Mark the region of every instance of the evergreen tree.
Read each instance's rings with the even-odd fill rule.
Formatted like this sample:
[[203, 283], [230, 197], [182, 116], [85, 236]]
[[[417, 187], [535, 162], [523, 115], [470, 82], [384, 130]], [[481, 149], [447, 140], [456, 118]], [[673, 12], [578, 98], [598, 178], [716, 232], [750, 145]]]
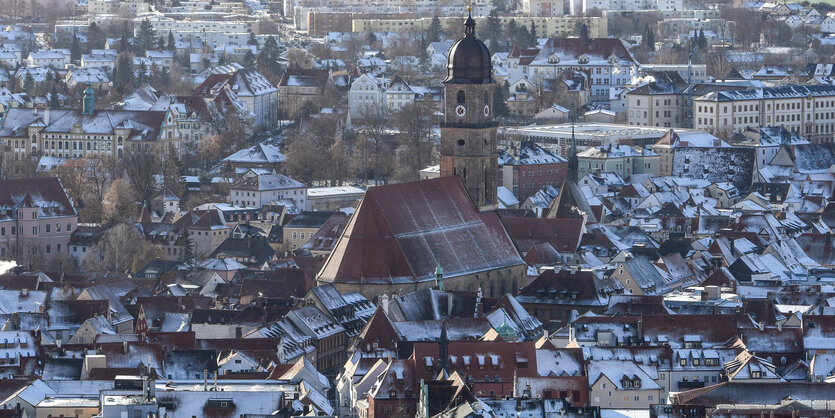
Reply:
[[517, 33], [517, 37], [516, 42], [521, 48], [527, 48], [531, 47], [530, 38], [530, 33], [526, 25], [522, 25], [519, 29]]
[[418, 55], [420, 69], [424, 72], [428, 70], [429, 66], [429, 60], [430, 58], [427, 49], [427, 45], [425, 35], [422, 35], [420, 39], [420, 44], [419, 57]]
[[250, 32], [249, 35], [249, 37], [247, 43], [249, 45], [258, 46], [258, 42], [254, 32]]
[[501, 85], [497, 83], [494, 88], [493, 97], [493, 101], [492, 106], [494, 115], [497, 117], [504, 117], [508, 115], [509, 111], [506, 102], [508, 94], [505, 88]]
[[126, 94], [133, 86], [135, 80], [135, 76], [131, 57], [126, 54], [121, 54], [117, 60], [116, 67], [114, 71], [114, 87], [119, 94]]
[[243, 62], [244, 66], [248, 67], [254, 65], [256, 57], [255, 54], [253, 54], [251, 50], [247, 50], [247, 51], [243, 59]]
[[435, 42], [439, 42], [441, 39], [442, 30], [441, 23], [439, 18], [436, 14], [432, 20], [428, 29], [426, 37], [429, 43]]
[[373, 45], [377, 42], [377, 38], [373, 31], [369, 31], [366, 36], [366, 42], [369, 46], [373, 48]]
[[276, 75], [280, 69], [277, 62], [280, 52], [275, 36], [270, 35], [265, 41], [264, 45], [258, 53], [255, 61], [258, 67], [263, 71]]
[[48, 68], [45, 75], [45, 79], [47, 82], [51, 82], [55, 80], [55, 75], [53, 71], [49, 69]]
[[165, 39], [161, 36], [160, 36], [157, 41], [157, 49], [161, 51], [166, 49], [166, 44]]
[[534, 47], [536, 45], [538, 41], [538, 37], [535, 23], [532, 22], [531, 26], [530, 35], [531, 43]]
[[579, 36], [581, 40], [586, 41], [590, 39], [589, 29], [587, 25], [586, 24], [582, 24], [581, 23]]
[[53, 83], [52, 91], [51, 89], [49, 100], [49, 108], [54, 109], [56, 109], [60, 107], [59, 95], [56, 87]]
[[176, 49], [176, 42], [172, 31], [169, 31], [167, 49], [170, 51], [175, 51]]
[[512, 44], [517, 45], [518, 41], [517, 39], [519, 30], [515, 19], [511, 19], [507, 24], [507, 27], [505, 31], [504, 38], [510, 40]]
[[501, 21], [495, 8], [494, 7], [488, 15], [483, 33], [485, 38], [489, 41], [491, 51], [495, 52], [500, 40], [502, 39], [503, 30]]
[[655, 44], [654, 33], [652, 28], [649, 29], [648, 38], [648, 45], [650, 50], [653, 51], [655, 50]]
[[88, 32], [88, 48], [93, 49], [99, 49], [104, 48], [105, 36], [101, 30], [95, 22], [94, 22], [89, 25]]
[[157, 36], [156, 32], [152, 24], [149, 19], [145, 19], [141, 22], [139, 30], [137, 34], [138, 42], [143, 52], [149, 49], [153, 49]]
[[24, 76], [23, 86], [22, 86], [24, 91], [28, 92], [35, 87], [35, 82], [34, 78], [31, 73], [32, 72], [27, 71], [25, 77]]
[[705, 36], [703, 28], [699, 30], [699, 34], [698, 43], [699, 47], [703, 49], [707, 47], [707, 40]]
[[73, 37], [71, 48], [71, 60], [75, 62], [81, 59], [81, 52], [82, 54], [80, 43], [78, 38], [75, 34]]
[[184, 227], [183, 232], [184, 241], [183, 239], [183, 257], [182, 261], [191, 267], [195, 265], [194, 247], [194, 243], [190, 236], [188, 229]]
[[138, 69], [136, 78], [140, 85], [148, 84], [149, 80], [148, 68], [143, 59], [140, 64]]
[[127, 24], [126, 20], [123, 25], [123, 30], [122, 28], [119, 50], [120, 53], [128, 51], [129, 47], [129, 41], [130, 35]]

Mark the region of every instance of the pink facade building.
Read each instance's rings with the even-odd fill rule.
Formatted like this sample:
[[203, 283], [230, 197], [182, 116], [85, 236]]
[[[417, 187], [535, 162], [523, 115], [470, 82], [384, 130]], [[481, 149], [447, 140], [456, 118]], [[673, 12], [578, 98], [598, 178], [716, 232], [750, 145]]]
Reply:
[[69, 239], [78, 222], [78, 216], [65, 190], [57, 178], [46, 178], [18, 179], [0, 181], [0, 259], [17, 261], [20, 265], [27, 266], [40, 261], [49, 261], [63, 255], [69, 255]]

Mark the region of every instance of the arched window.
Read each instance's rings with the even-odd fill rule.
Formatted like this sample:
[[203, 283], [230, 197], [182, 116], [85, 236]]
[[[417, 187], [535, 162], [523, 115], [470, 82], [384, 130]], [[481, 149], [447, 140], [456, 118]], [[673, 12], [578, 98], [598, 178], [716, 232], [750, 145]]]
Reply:
[[457, 94], [457, 103], [460, 104], [464, 104], [465, 102], [465, 95], [464, 91], [460, 91], [460, 89]]

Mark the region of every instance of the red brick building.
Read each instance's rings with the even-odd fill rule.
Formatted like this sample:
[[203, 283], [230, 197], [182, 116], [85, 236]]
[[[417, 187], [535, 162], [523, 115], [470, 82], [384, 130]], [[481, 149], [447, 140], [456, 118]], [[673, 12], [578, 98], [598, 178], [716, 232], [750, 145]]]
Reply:
[[498, 160], [500, 168], [500, 184], [512, 191], [517, 198], [521, 202], [547, 186], [559, 187], [566, 178], [568, 166], [567, 160], [560, 156], [548, 151], [531, 141], [521, 141], [517, 148], [513, 147], [500, 152]]

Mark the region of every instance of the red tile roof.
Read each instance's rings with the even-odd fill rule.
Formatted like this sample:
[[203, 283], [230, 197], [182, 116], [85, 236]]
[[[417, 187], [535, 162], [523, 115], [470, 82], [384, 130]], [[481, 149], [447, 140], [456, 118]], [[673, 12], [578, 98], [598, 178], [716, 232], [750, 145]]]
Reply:
[[557, 251], [574, 253], [578, 247], [582, 234], [583, 219], [579, 218], [504, 218], [503, 221], [509, 233], [523, 253], [527, 253], [535, 244], [548, 243]]
[[411, 182], [369, 188], [318, 278], [326, 282], [363, 283], [410, 283], [432, 280], [435, 268], [441, 264], [447, 277], [452, 277], [519, 265], [524, 263], [496, 214], [480, 216], [457, 176]]

